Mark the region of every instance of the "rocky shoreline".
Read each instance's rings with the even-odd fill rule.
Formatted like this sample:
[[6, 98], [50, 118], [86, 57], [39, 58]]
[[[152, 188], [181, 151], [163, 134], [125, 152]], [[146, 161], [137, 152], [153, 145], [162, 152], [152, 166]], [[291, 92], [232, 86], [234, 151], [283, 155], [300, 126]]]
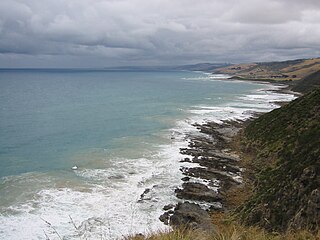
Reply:
[[[180, 188], [175, 189], [176, 197], [181, 200], [177, 205], [172, 204], [166, 205], [163, 209], [165, 212], [158, 218], [165, 224], [174, 227], [189, 227], [193, 229], [201, 229], [208, 232], [214, 231], [214, 226], [210, 214], [217, 211], [222, 212], [226, 211], [235, 206], [229, 206], [228, 192], [232, 194], [233, 190], [237, 190], [244, 186], [242, 183], [242, 174], [244, 169], [241, 168], [240, 159], [238, 153], [233, 150], [232, 142], [237, 134], [253, 120], [262, 115], [264, 113], [252, 112], [252, 116], [245, 120], [229, 120], [221, 121], [221, 123], [209, 122], [202, 124], [193, 124], [199, 131], [200, 135], [190, 135], [187, 140], [189, 143], [187, 148], [181, 148], [180, 153], [186, 157], [179, 161], [193, 164], [191, 167], [181, 167], [180, 171], [186, 176], [181, 179], [184, 182]], [[298, 97], [300, 94], [292, 91], [290, 86], [271, 91], [286, 94], [293, 94]], [[275, 102], [279, 107], [289, 102], [282, 101]]]
[[195, 229], [201, 229], [210, 232], [215, 231], [209, 214], [213, 211], [223, 211], [227, 209], [226, 192], [238, 186], [242, 183], [242, 170], [239, 163], [240, 159], [238, 155], [230, 149], [230, 144], [232, 139], [243, 127], [248, 120], [246, 122], [240, 121], [225, 121], [220, 124], [213, 122], [209, 122], [201, 125], [197, 124], [193, 125], [203, 134], [195, 136], [189, 136], [189, 143], [188, 148], [181, 148], [180, 153], [186, 156], [181, 162], [185, 162], [194, 163], [192, 167], [181, 167], [181, 171], [186, 176], [182, 178], [183, 183], [181, 187], [175, 190], [176, 197], [182, 201], [175, 205], [171, 204], [167, 205], [163, 208], [165, 212], [161, 215], [159, 219], [166, 224], [175, 227], [183, 226]]

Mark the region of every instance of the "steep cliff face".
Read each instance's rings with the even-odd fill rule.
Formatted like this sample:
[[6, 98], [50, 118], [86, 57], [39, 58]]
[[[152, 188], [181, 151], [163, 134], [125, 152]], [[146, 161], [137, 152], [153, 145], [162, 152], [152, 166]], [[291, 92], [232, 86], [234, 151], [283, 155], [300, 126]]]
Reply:
[[254, 153], [254, 158], [250, 161], [255, 172], [254, 187], [254, 192], [252, 196], [240, 210], [240, 214], [245, 223], [258, 225], [270, 230], [281, 231], [289, 229], [304, 229], [317, 230], [319, 225], [320, 217], [320, 87], [306, 95], [284, 106], [269, 113], [263, 115], [247, 126], [243, 133], [244, 151]]
[[292, 89], [293, 91], [302, 92], [306, 93], [307, 92], [315, 88], [316, 87], [320, 87], [320, 70], [318, 71], [317, 71], [296, 82], [296, 84]]

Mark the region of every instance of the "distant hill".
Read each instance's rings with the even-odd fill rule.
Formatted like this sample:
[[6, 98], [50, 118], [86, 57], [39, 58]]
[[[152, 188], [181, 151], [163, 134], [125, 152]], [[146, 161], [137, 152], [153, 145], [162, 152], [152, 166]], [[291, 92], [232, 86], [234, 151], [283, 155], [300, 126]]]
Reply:
[[293, 60], [278, 62], [268, 62], [256, 63], [238, 64], [220, 68], [216, 69], [214, 73], [219, 73], [228, 74], [240, 78], [248, 79], [275, 80], [287, 81], [288, 80], [299, 80], [315, 72], [320, 70], [320, 58], [314, 58], [312, 59], [303, 59]]
[[231, 64], [223, 63], [197, 63], [199, 64], [187, 65], [186, 65], [175, 67], [176, 70], [181, 70], [198, 71], [202, 71], [211, 72], [217, 70], [215, 69], [226, 67], [230, 65]]
[[103, 68], [106, 70], [123, 71], [178, 71], [176, 70], [196, 71], [213, 72], [215, 69], [225, 67], [230, 65], [231, 64], [223, 63], [197, 63], [199, 64], [186, 65], [176, 66], [178, 65], [158, 66], [127, 66], [111, 67], [107, 67]]
[[320, 219], [320, 99], [320, 87], [301, 97], [278, 109], [272, 111], [261, 116], [249, 124], [245, 129], [243, 133], [243, 145], [246, 153], [250, 153], [252, 159], [248, 162], [255, 173], [254, 188], [254, 193], [241, 209], [240, 214], [246, 223], [253, 225], [258, 225], [272, 231], [285, 231], [288, 229], [308, 229], [314, 231], [318, 230]]
[[298, 81], [297, 81], [296, 85], [292, 88], [293, 91], [306, 93], [307, 92], [316, 87], [320, 87], [320, 70], [313, 73]]

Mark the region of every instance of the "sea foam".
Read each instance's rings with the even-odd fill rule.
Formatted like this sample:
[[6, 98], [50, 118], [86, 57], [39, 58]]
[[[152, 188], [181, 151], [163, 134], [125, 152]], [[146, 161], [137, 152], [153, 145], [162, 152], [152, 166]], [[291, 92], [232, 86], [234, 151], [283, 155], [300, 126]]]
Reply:
[[[47, 237], [51, 239], [59, 239], [59, 235], [67, 239], [116, 239], [129, 234], [144, 233], [168, 228], [157, 219], [162, 213], [162, 206], [180, 201], [174, 196], [174, 190], [182, 184], [181, 180], [183, 176], [179, 168], [197, 166], [196, 164], [179, 162], [183, 157], [178, 149], [188, 147], [188, 136], [194, 134], [201, 134], [192, 124], [210, 121], [220, 123], [224, 120], [244, 120], [252, 116], [256, 112], [267, 112], [277, 107], [276, 102], [281, 101], [290, 101], [296, 97], [291, 94], [283, 94], [273, 91], [283, 87], [267, 84], [261, 84], [260, 90], [214, 106], [206, 104], [195, 105], [185, 110], [189, 118], [181, 120], [177, 120], [173, 128], [165, 130], [160, 133], [161, 137], [167, 139], [167, 143], [158, 145], [155, 152], [145, 157], [132, 159], [126, 158], [112, 158], [107, 169], [81, 168], [69, 172], [70, 178], [66, 178], [60, 185], [58, 180], [47, 174], [37, 175], [40, 182], [53, 183], [43, 185], [32, 195], [24, 201], [18, 202], [5, 209], [1, 209], [0, 222], [0, 235], [8, 239], [43, 239]], [[195, 79], [212, 81], [223, 80], [226, 76], [208, 76]], [[5, 186], [20, 184], [13, 176], [9, 183], [4, 181]], [[200, 179], [192, 179], [191, 181], [206, 182]], [[24, 179], [28, 182], [30, 178], [30, 175]], [[202, 203], [204, 208], [209, 207]], [[73, 182], [75, 178], [78, 183]]]

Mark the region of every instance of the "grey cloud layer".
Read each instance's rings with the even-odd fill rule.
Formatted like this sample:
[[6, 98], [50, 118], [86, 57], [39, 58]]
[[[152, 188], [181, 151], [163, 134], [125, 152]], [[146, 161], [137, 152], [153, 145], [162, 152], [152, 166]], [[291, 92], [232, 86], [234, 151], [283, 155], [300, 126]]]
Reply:
[[89, 61], [92, 65], [102, 64], [107, 65], [138, 64], [155, 64], [186, 63], [190, 61], [253, 61], [316, 56], [320, 54], [320, 0], [270, 0], [266, 1], [254, 0], [224, 0], [120, 0], [0, 0], [0, 64], [4, 66], [10, 64], [21, 64], [25, 61], [44, 62], [53, 65], [59, 63], [83, 66]]

